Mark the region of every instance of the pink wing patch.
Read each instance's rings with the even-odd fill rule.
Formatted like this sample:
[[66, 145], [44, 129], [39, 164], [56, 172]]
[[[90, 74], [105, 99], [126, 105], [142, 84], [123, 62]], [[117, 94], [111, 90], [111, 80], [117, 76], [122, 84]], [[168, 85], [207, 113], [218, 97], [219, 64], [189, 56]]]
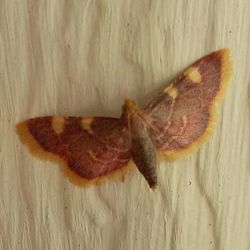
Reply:
[[130, 155], [129, 144], [126, 130], [121, 121], [121, 120], [113, 118], [71, 117], [55, 117], [50, 116], [31, 119], [17, 125], [17, 131], [23, 142], [28, 145], [29, 149], [35, 154], [43, 158], [58, 161], [63, 164], [66, 175], [72, 177], [71, 180], [78, 184], [84, 184], [90, 181], [95, 181], [100, 177], [120, 170], [127, 165], [131, 157]]
[[157, 148], [166, 155], [174, 158], [179, 156], [196, 148], [210, 135], [215, 123], [216, 103], [219, 97], [221, 97], [228, 82], [231, 74], [231, 61], [228, 49], [224, 49], [210, 54], [197, 61], [184, 71], [175, 82], [171, 84], [157, 97], [146, 106], [144, 110], [147, 115], [151, 125], [151, 131], [152, 135], [155, 140]]

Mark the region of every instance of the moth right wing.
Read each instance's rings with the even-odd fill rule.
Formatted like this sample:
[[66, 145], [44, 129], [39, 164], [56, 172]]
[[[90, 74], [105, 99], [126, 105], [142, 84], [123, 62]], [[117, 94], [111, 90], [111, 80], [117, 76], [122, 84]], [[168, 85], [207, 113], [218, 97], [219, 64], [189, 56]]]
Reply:
[[216, 107], [218, 101], [223, 95], [231, 76], [232, 68], [230, 53], [228, 49], [223, 49], [212, 53], [198, 60], [189, 67], [181, 74], [174, 83], [170, 84], [161, 94], [154, 99], [144, 108], [144, 112], [149, 119], [151, 126], [151, 134], [155, 141], [159, 151], [169, 158], [176, 158], [197, 149], [206, 140], [213, 130], [215, 126], [217, 108]]

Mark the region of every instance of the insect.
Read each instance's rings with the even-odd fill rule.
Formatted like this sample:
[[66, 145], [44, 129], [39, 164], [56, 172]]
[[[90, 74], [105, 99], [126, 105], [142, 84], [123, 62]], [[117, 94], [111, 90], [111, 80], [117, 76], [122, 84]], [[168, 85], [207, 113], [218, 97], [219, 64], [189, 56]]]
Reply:
[[58, 162], [69, 179], [76, 184], [81, 185], [98, 182], [107, 177], [124, 175], [131, 160], [132, 160], [151, 188], [155, 188], [157, 184], [157, 164], [158, 154], [163, 155], [168, 159], [174, 159], [187, 154], [198, 148], [206, 140], [213, 130], [216, 120], [216, 104], [222, 96], [231, 76], [232, 66], [230, 52], [227, 48], [214, 52], [198, 60], [185, 70], [157, 96], [141, 109], [133, 100], [126, 99], [124, 104], [122, 113], [120, 118], [93, 117], [72, 117], [52, 116], [33, 118], [17, 124], [17, 131], [22, 142], [27, 145], [33, 154], [41, 158]]

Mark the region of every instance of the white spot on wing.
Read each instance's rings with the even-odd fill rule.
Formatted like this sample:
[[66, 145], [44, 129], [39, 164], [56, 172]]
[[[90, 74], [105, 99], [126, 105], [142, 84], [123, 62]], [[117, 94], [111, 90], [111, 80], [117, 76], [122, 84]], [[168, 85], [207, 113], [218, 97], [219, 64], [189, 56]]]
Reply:
[[191, 67], [187, 69], [184, 73], [184, 75], [186, 75], [192, 82], [196, 83], [200, 83], [202, 79], [201, 75], [199, 71], [199, 68], [197, 67]]
[[81, 123], [81, 125], [83, 129], [89, 131], [87, 132], [92, 133], [91, 125], [93, 120], [93, 117], [84, 117], [86, 118], [82, 118]]
[[52, 127], [55, 132], [55, 133], [59, 134], [63, 132], [64, 128], [64, 117], [60, 116], [54, 116], [52, 120]]
[[174, 99], [178, 96], [178, 89], [172, 85], [171, 85], [165, 89], [164, 92], [166, 93]]

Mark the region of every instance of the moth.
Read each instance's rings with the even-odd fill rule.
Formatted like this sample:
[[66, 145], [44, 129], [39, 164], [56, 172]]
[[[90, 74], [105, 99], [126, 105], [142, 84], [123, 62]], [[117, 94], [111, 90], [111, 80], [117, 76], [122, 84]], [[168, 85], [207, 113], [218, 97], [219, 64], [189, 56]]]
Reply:
[[231, 58], [229, 49], [223, 49], [209, 54], [195, 62], [185, 70], [158, 95], [143, 107], [139, 107], [134, 101], [126, 98], [120, 118], [98, 117], [47, 116], [30, 119], [17, 124], [16, 130], [22, 142], [27, 145], [33, 154], [43, 159], [55, 161], [59, 163], [65, 175], [75, 184], [82, 185], [99, 182], [108, 177], [123, 176], [129, 168], [129, 164], [132, 160], [139, 171], [153, 190], [157, 185], [157, 163], [159, 155], [163, 155], [168, 159], [175, 159], [197, 149], [211, 134], [215, 126], [216, 120], [217, 103], [224, 93], [231, 76], [232, 68]]

